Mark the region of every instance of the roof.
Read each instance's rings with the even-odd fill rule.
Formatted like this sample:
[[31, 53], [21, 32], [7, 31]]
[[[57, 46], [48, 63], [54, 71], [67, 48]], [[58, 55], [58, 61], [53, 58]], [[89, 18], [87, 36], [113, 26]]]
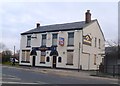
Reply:
[[37, 28], [35, 28], [31, 30], [27, 31], [23, 33], [20, 34], [22, 35], [35, 33], [39, 33], [50, 32], [63, 31], [76, 30], [80, 30], [87, 26], [93, 22], [97, 20], [93, 20], [89, 23], [85, 23], [85, 21], [76, 22], [70, 23], [58, 24], [43, 26], [41, 26]]

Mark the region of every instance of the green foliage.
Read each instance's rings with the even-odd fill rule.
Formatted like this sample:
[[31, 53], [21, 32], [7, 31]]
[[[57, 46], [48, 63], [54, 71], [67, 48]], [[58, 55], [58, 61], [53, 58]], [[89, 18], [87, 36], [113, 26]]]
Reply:
[[10, 50], [6, 50], [2, 52], [2, 63], [7, 62], [9, 62], [11, 57], [12, 57], [12, 52]]

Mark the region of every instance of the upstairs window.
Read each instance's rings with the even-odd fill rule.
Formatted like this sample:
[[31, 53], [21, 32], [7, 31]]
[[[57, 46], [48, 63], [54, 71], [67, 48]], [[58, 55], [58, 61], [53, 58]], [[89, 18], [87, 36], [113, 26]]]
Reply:
[[58, 34], [52, 34], [52, 45], [56, 46], [57, 44], [57, 38]]
[[45, 46], [46, 46], [46, 34], [43, 34], [42, 37], [42, 44], [40, 45]]
[[97, 47], [97, 38], [95, 38], [95, 47]]
[[101, 40], [99, 38], [99, 50], [101, 47]]
[[74, 46], [74, 32], [69, 32], [68, 35], [68, 46]]
[[27, 36], [27, 47], [30, 47], [31, 45], [31, 36]]

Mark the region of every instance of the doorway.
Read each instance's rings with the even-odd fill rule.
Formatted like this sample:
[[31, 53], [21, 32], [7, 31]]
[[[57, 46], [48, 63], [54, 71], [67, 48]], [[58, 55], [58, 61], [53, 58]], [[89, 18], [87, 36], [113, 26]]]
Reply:
[[53, 56], [53, 68], [56, 68], [56, 56]]
[[37, 56], [33, 56], [32, 66], [34, 67], [35, 65], [35, 57]]

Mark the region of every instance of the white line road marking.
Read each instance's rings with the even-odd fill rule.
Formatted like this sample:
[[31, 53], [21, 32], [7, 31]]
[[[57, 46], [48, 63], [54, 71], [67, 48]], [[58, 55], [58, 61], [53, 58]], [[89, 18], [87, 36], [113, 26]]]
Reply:
[[3, 77], [9, 77], [18, 78], [15, 76], [6, 74], [2, 74]]
[[21, 82], [0, 82], [0, 83], [5, 84], [41, 84], [39, 83], [33, 83]]
[[2, 81], [4, 82], [11, 81], [11, 80], [15, 82], [18, 81], [16, 82], [21, 81], [21, 79], [15, 76], [11, 75], [3, 74]]
[[9, 80], [7, 79], [12, 80], [22, 80], [19, 78], [2, 78], [6, 80], [6, 79]]
[[38, 82], [29, 83], [31, 82], [0, 82], [1, 85], [1, 83], [4, 84], [48, 84], [46, 83], [40, 82], [36, 83]]

